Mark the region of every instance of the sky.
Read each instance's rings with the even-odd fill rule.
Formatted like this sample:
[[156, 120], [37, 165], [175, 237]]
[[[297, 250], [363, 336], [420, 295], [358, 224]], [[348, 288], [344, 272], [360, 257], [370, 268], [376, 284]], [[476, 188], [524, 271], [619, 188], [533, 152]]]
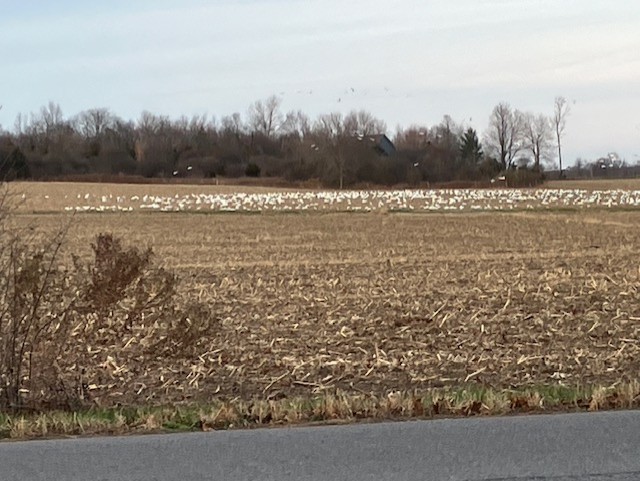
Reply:
[[567, 97], [571, 109], [563, 142], [564, 162], [572, 163], [578, 156], [589, 161], [614, 151], [631, 163], [640, 161], [640, 2], [636, 0], [167, 0], [55, 1], [0, 1], [0, 126], [10, 130], [18, 113], [36, 112], [51, 100], [59, 104], [67, 117], [93, 107], [106, 107], [125, 119], [137, 119], [143, 110], [174, 117], [206, 114], [217, 119], [237, 111], [244, 115], [251, 103], [274, 94], [280, 97], [283, 110], [302, 110], [313, 118], [319, 114], [364, 109], [385, 121], [391, 136], [398, 126], [437, 125], [445, 114], [482, 134], [487, 129], [490, 112], [499, 101], [521, 110], [552, 115], [555, 96]]

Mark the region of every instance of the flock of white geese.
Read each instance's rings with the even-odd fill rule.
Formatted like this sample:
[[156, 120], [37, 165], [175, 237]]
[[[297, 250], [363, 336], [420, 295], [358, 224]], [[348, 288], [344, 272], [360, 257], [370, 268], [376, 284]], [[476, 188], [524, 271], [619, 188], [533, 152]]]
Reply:
[[414, 211], [457, 211], [574, 208], [640, 208], [640, 190], [527, 189], [517, 190], [503, 189], [440, 189], [436, 190], [364, 190], [342, 191], [297, 191], [293, 192], [210, 194], [196, 192], [185, 195], [164, 196], [154, 195], [113, 196], [109, 195], [78, 194], [75, 204], [65, 207], [66, 211], [104, 212], [155, 211], [170, 212], [193, 211], [250, 212], [289, 211], [295, 212], [318, 211], [337, 211], [356, 212], [391, 211], [409, 212]]

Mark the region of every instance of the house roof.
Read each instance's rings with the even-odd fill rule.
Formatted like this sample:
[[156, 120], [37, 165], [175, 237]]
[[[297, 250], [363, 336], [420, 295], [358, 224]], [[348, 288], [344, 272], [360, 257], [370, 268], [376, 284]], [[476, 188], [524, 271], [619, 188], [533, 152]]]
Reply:
[[359, 140], [368, 142], [373, 144], [373, 148], [377, 150], [380, 153], [386, 155], [392, 155], [395, 151], [395, 147], [391, 140], [384, 133], [375, 134], [367, 135], [357, 134], [356, 136]]

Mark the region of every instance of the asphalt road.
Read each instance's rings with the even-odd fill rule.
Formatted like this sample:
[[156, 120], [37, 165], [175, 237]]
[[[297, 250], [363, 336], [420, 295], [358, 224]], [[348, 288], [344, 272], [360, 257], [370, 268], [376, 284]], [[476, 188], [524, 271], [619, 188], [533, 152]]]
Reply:
[[640, 411], [446, 420], [217, 432], [0, 443], [0, 481], [54, 480], [135, 481], [258, 480], [262, 481], [309, 480], [482, 480], [627, 481], [640, 479]]

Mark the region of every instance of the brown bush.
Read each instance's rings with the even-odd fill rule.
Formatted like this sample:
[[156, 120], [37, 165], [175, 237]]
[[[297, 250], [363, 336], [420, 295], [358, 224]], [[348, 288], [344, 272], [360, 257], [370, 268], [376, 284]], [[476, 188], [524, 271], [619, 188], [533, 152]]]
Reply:
[[94, 262], [90, 270], [91, 279], [87, 294], [87, 300], [94, 309], [102, 311], [112, 308], [117, 301], [121, 300], [127, 288], [140, 278], [149, 265], [152, 252], [148, 249], [142, 252], [135, 248], [124, 249], [120, 240], [115, 238], [110, 234], [100, 234], [91, 246], [94, 253]]
[[532, 169], [516, 169], [507, 171], [505, 176], [506, 178], [506, 183], [507, 187], [519, 188], [524, 187], [534, 187], [541, 184], [545, 181], [545, 177], [543, 171]]
[[7, 230], [2, 230], [0, 237], [0, 347], [0, 407], [18, 409], [26, 406], [29, 400], [69, 397], [57, 374], [58, 368], [57, 360], [64, 352], [72, 324], [75, 300], [74, 284], [67, 284], [68, 278], [57, 262], [66, 232], [63, 228], [51, 241], [37, 248], [24, 244], [22, 238]]
[[146, 345], [162, 347], [167, 354], [179, 355], [198, 343], [204, 332], [212, 329], [211, 316], [205, 307], [196, 303], [183, 310], [177, 306], [176, 294], [177, 278], [173, 273], [153, 265], [151, 248], [143, 250], [124, 246], [121, 240], [110, 234], [99, 234], [92, 245], [93, 259], [84, 263], [75, 255], [71, 266], [65, 266], [61, 254], [65, 244], [66, 228], [61, 228], [47, 243], [39, 243], [22, 232], [5, 229], [10, 212], [0, 208], [0, 365], [0, 410], [15, 410], [53, 408], [77, 409], [88, 399], [88, 386], [84, 373], [96, 370], [97, 359], [86, 353], [85, 345], [107, 345], [145, 322], [158, 327], [150, 330], [153, 339], [145, 339]]

